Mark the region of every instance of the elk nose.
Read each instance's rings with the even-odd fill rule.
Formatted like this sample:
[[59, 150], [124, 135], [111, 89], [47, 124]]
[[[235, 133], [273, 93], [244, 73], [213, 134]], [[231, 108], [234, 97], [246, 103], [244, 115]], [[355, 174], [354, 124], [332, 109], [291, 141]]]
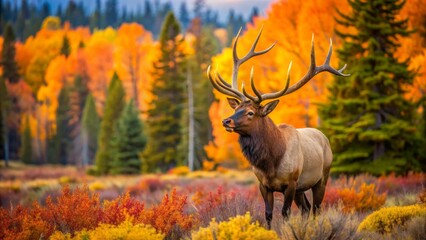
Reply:
[[229, 125], [232, 121], [232, 120], [228, 118], [229, 119], [226, 119], [222, 121], [223, 125]]

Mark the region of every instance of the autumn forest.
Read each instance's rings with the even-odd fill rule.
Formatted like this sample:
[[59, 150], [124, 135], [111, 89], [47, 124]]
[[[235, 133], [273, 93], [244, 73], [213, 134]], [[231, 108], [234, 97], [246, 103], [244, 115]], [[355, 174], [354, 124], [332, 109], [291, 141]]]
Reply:
[[[203, 0], [192, 0], [193, 8], [183, 3], [174, 12], [171, 3], [145, 0], [138, 9], [120, 9], [116, 0], [96, 1], [94, 9], [87, 10], [82, 1], [66, 1], [57, 9], [52, 9], [48, 2], [0, 0], [0, 214], [0, 239], [63, 239], [104, 239], [126, 233], [127, 239], [135, 239], [142, 234], [150, 239], [212, 239], [217, 234], [226, 240], [238, 235], [245, 239], [312, 239], [319, 234], [332, 234], [337, 228], [342, 239], [378, 239], [398, 232], [400, 239], [423, 237], [426, 233], [413, 230], [425, 222], [426, 116], [426, 7], [422, 0], [391, 1], [337, 0], [274, 0], [263, 15], [255, 6], [245, 16], [230, 10], [225, 21]], [[208, 66], [230, 84], [232, 76], [232, 43], [241, 27], [237, 52], [241, 57], [248, 52], [262, 27], [263, 32], [256, 49], [264, 49], [275, 43], [274, 48], [266, 54], [250, 59], [239, 69], [238, 84], [251, 86], [250, 75], [252, 70], [257, 89], [264, 94], [283, 89], [290, 63], [290, 84], [297, 83], [308, 71], [313, 43], [317, 65], [322, 64], [332, 45], [330, 66], [339, 69], [346, 65], [347, 78], [323, 72], [294, 93], [284, 96], [269, 117], [276, 123], [287, 123], [297, 128], [312, 127], [320, 130], [329, 138], [333, 154], [331, 173], [324, 200], [325, 214], [317, 219], [310, 219], [308, 235], [303, 235], [304, 217], [287, 222], [273, 220], [271, 231], [266, 228], [257, 182], [239, 145], [238, 134], [227, 132], [221, 121], [234, 113], [225, 95], [214, 89], [207, 75]], [[378, 226], [370, 216], [383, 209], [384, 223]], [[394, 216], [381, 206], [398, 208]], [[274, 209], [274, 218], [280, 217], [280, 209]], [[75, 213], [63, 206], [75, 206]], [[396, 228], [398, 221], [408, 222]], [[256, 96], [251, 87], [246, 91]]]

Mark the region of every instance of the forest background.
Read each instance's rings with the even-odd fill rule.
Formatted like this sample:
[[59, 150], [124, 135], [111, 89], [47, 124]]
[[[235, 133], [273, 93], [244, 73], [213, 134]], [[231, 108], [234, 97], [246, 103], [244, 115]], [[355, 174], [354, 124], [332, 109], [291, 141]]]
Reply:
[[[6, 165], [11, 161], [21, 161], [27, 164], [51, 164], [74, 165], [96, 175], [113, 174], [135, 174], [143, 172], [166, 172], [182, 165], [191, 169], [217, 170], [231, 168], [245, 169], [249, 167], [239, 148], [236, 134], [228, 134], [221, 125], [221, 120], [232, 113], [225, 96], [214, 91], [206, 75], [206, 69], [211, 64], [226, 79], [230, 79], [232, 51], [229, 46], [241, 26], [243, 31], [238, 50], [240, 55], [250, 47], [260, 27], [265, 26], [258, 48], [263, 48], [276, 41], [276, 46], [269, 54], [251, 60], [240, 69], [240, 81], [248, 85], [250, 66], [254, 66], [257, 85], [262, 92], [272, 92], [282, 87], [289, 62], [293, 60], [292, 83], [308, 70], [311, 39], [313, 33], [317, 60], [325, 58], [331, 38], [334, 47], [331, 65], [337, 67], [347, 63], [350, 78], [339, 79], [327, 74], [321, 74], [297, 92], [285, 97], [270, 117], [277, 123], [283, 122], [299, 127], [318, 127], [330, 138], [335, 154], [334, 173], [368, 173], [379, 175], [393, 172], [405, 174], [411, 171], [424, 171], [425, 145], [426, 37], [426, 7], [418, 0], [407, 0], [393, 20], [403, 21], [404, 31], [388, 34], [394, 43], [385, 54], [403, 67], [408, 75], [387, 71], [387, 65], [372, 70], [357, 63], [368, 54], [368, 50], [348, 57], [347, 42], [357, 42], [350, 37], [362, 33], [358, 25], [351, 26], [343, 21], [353, 10], [347, 1], [338, 1], [279, 1], [272, 3], [264, 17], [255, 7], [247, 19], [231, 10], [226, 24], [219, 22], [218, 15], [201, 0], [196, 0], [192, 11], [183, 3], [175, 15], [170, 4], [144, 1], [144, 8], [135, 10], [119, 10], [117, 0], [97, 1], [93, 12], [86, 12], [83, 2], [71, 1], [53, 12], [49, 4], [35, 5], [23, 0], [19, 4], [9, 1], [1, 1], [0, 47], [1, 57], [0, 108], [0, 154]], [[383, 82], [377, 85], [383, 89], [382, 98], [370, 98], [375, 86], [362, 84], [372, 76], [389, 75], [396, 85]], [[387, 26], [378, 22], [376, 28], [385, 31]], [[339, 86], [346, 86], [352, 91], [339, 90]], [[336, 105], [341, 99], [344, 103], [340, 108]], [[376, 117], [384, 115], [383, 122]], [[341, 109], [333, 112], [330, 108]]]

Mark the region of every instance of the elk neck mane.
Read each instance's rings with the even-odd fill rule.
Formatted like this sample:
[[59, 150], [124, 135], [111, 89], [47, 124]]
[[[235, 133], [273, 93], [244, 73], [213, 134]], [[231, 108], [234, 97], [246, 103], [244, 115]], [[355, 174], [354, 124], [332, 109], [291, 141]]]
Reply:
[[249, 134], [240, 134], [239, 141], [242, 151], [244, 155], [249, 161], [253, 166], [265, 172], [269, 173], [273, 173], [278, 166], [285, 152], [284, 136], [279, 129], [272, 120], [268, 116], [260, 119], [257, 123], [251, 130]]

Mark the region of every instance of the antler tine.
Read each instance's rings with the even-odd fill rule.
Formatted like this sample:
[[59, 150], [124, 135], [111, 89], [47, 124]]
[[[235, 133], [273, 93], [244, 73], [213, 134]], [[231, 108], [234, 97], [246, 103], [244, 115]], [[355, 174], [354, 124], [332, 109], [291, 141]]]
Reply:
[[217, 76], [222, 83], [224, 85], [228, 88], [232, 88], [232, 86], [227, 82], [223, 79], [218, 71], [216, 71]]
[[345, 69], [347, 65], [345, 64], [341, 69], [337, 70], [333, 68], [330, 65], [329, 66], [332, 53], [332, 40], [330, 37], [330, 43], [329, 50], [327, 54], [327, 56], [323, 65], [325, 69], [322, 71], [328, 71], [336, 75], [348, 77], [346, 76], [350, 76], [350, 74], [344, 74], [342, 73], [344, 69]]
[[253, 78], [254, 80], [253, 74], [254, 76], [254, 69], [253, 65], [251, 71], [250, 76], [250, 80], [252, 89], [255, 94], [258, 98], [258, 100], [261, 100], [262, 98], [260, 91], [259, 92], [255, 86], [254, 82]]
[[244, 99], [244, 96], [241, 94], [237, 94], [236, 92], [229, 90], [231, 89], [223, 86], [226, 86], [222, 84], [218, 84], [215, 79], [211, 76], [211, 65], [209, 65], [207, 70], [207, 74], [210, 81], [215, 89], [224, 94], [238, 99], [240, 100]]
[[240, 58], [241, 63], [240, 64], [244, 63], [246, 61], [251, 58], [255, 56], [261, 55], [266, 53], [269, 51], [275, 46], [276, 42], [274, 42], [271, 46], [264, 50], [257, 52], [256, 53], [255, 49], [257, 45], [261, 35], [263, 31], [263, 25], [262, 25], [260, 30], [251, 48], [247, 54], [241, 60]]
[[217, 77], [221, 80], [217, 82], [216, 82], [220, 87], [234, 94], [232, 95], [236, 97], [240, 100], [243, 101], [247, 98], [242, 94], [242, 93], [237, 90], [227, 86], [229, 86], [229, 84], [225, 82], [222, 78], [219, 73], [216, 72]]
[[261, 51], [257, 52], [256, 53], [255, 49], [262, 33], [263, 29], [263, 24], [254, 42], [249, 51], [245, 56], [240, 59], [238, 56], [237, 51], [237, 46], [239, 37], [242, 30], [241, 27], [234, 41], [233, 48], [233, 55], [234, 63], [232, 81], [232, 88], [237, 89], [238, 89], [238, 70], [240, 66], [241, 65], [252, 57], [261, 55], [266, 53], [272, 49], [275, 46], [276, 42], [275, 42], [269, 47]]
[[319, 66], [316, 66], [315, 61], [314, 39], [314, 35], [312, 35], [311, 52], [311, 57], [309, 69], [307, 73], [297, 82], [290, 87], [288, 89], [285, 93], [285, 95], [289, 94], [297, 90], [303, 86], [308, 82], [315, 76], [320, 73], [326, 71], [339, 76], [350, 76], [350, 74], [344, 74], [343, 71], [346, 67], [346, 65], [342, 68], [338, 70], [337, 70], [330, 66], [330, 61], [332, 53], [332, 42], [330, 38], [330, 45], [328, 53], [323, 65]]
[[254, 84], [253, 78], [254, 72], [254, 67], [252, 66], [250, 74], [250, 81], [252, 89], [256, 95], [257, 97], [252, 96], [246, 92], [245, 88], [244, 87], [244, 82], [242, 85], [242, 90], [244, 95], [255, 103], [260, 102], [261, 96], [260, 92], [258, 91]]
[[290, 79], [290, 72], [292, 65], [292, 61], [291, 61], [288, 68], [286, 83], [285, 87], [281, 90], [277, 92], [274, 93], [262, 94], [260, 98], [259, 99], [258, 103], [265, 100], [278, 98], [282, 96], [288, 94], [286, 93], [289, 87]]
[[252, 96], [247, 93], [244, 87], [244, 82], [242, 85], [242, 90], [244, 95], [252, 101], [254, 102], [258, 102], [258, 98]]

